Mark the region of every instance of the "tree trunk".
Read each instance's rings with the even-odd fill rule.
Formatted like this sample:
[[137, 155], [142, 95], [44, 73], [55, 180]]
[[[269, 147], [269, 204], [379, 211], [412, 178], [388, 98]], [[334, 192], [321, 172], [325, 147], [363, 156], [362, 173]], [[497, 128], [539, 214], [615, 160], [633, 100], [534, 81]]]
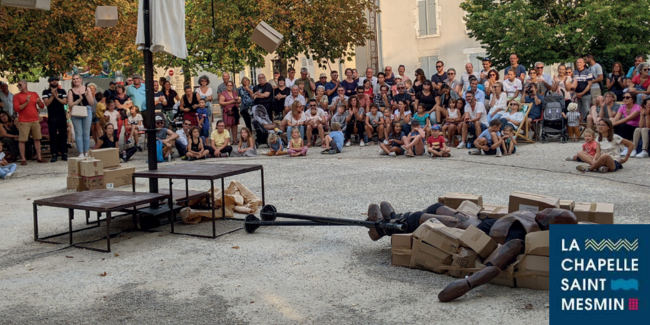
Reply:
[[191, 81], [192, 75], [191, 77], [190, 69], [185, 66], [182, 66], [184, 81], [183, 83], [185, 87], [186, 86], [188, 85], [191, 86], [192, 84], [192, 79]]

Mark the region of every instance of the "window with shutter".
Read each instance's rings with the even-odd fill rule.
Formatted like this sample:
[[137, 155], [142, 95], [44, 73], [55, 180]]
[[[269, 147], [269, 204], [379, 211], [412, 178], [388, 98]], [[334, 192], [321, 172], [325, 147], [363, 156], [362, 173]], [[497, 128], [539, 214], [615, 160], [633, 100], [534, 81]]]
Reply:
[[432, 75], [436, 73], [437, 72], [435, 68], [438, 57], [436, 56], [430, 56], [428, 57], [422, 57], [420, 58], [421, 68], [424, 72], [427, 79], [430, 79]]
[[419, 36], [434, 35], [438, 34], [436, 16], [436, 0], [424, 0], [418, 2]]

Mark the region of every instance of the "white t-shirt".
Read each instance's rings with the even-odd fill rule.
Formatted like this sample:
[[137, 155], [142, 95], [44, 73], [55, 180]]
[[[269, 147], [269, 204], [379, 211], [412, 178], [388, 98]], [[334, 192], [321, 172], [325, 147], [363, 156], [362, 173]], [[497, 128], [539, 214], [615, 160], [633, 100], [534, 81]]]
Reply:
[[481, 117], [480, 118], [480, 123], [485, 125], [487, 126], [488, 125], [487, 116], [484, 104], [480, 102], [477, 101], [475, 104], [475, 108], [473, 111], [471, 108], [471, 104], [467, 103], [464, 110], [469, 113], [470, 119], [474, 119], [477, 117], [478, 113], [482, 113]]
[[503, 87], [503, 91], [505, 91], [507, 95], [507, 98], [511, 99], [514, 98], [515, 94], [517, 90], [522, 91], [523, 87], [521, 80], [518, 78], [514, 78], [516, 79], [512, 82], [511, 83], [509, 79], [506, 79], [502, 81]]
[[[521, 123], [524, 119], [524, 114], [521, 112], [519, 111], [515, 113], [503, 113], [501, 116], [501, 118], [507, 118], [519, 122], [517, 123]], [[513, 123], [509, 122], [508, 123], [515, 126], [515, 130], [518, 126]]]
[[614, 134], [612, 143], [605, 137], [603, 137], [602, 141], [598, 141], [598, 137], [596, 140], [600, 147], [601, 154], [608, 154], [614, 161], [620, 162], [621, 142], [623, 138], [621, 136]]
[[294, 98], [293, 95], [290, 95], [285, 98], [285, 107], [290, 107], [290, 109], [292, 105], [295, 101], [299, 101], [303, 106], [306, 105], [306, 101], [303, 95], [298, 95], [297, 98]]
[[290, 112], [285, 115], [284, 120], [286, 120], [290, 122], [291, 124], [295, 124], [301, 122], [305, 122], [307, 119], [307, 113], [305, 112], [303, 112], [301, 118], [298, 120], [294, 119], [292, 112]]
[[200, 98], [206, 99], [207, 97], [212, 96], [212, 88], [210, 87], [208, 87], [208, 89], [204, 94], [201, 90], [200, 87], [196, 89], [196, 93], [198, 94]]
[[[594, 79], [598, 78], [599, 75], [603, 75], [603, 70], [600, 64], [596, 63], [592, 66], [590, 68], [592, 75]], [[593, 82], [595, 83], [592, 83], [591, 89], [599, 89], [601, 84]]]
[[[500, 96], [499, 97], [495, 102], [495, 103], [490, 109], [489, 114], [493, 117], [497, 110], [506, 110], [507, 102], [507, 97], [505, 92], [501, 92]], [[496, 95], [495, 91], [494, 93], [493, 91], [492, 96], [496, 96]]]
[[144, 121], [141, 115], [142, 114], [136, 114], [135, 118], [131, 115], [129, 115], [128, 119], [129, 125], [137, 125], [139, 129], [144, 129], [144, 125], [143, 127], [140, 122]]
[[458, 109], [456, 108], [453, 109], [449, 108], [448, 111], [448, 117], [451, 118], [459, 118], [459, 113], [460, 113]]
[[288, 79], [290, 78], [285, 78], [285, 86], [289, 88], [290, 90], [293, 85], [294, 85], [296, 80], [298, 80], [298, 78], [294, 78], [293, 80]]
[[111, 113], [110, 111], [106, 110], [104, 114], [104, 116], [109, 116], [109, 123], [111, 123], [114, 127], [116, 131], [118, 127], [118, 123], [117, 120], [119, 116], [119, 112], [116, 110], [115, 110]]

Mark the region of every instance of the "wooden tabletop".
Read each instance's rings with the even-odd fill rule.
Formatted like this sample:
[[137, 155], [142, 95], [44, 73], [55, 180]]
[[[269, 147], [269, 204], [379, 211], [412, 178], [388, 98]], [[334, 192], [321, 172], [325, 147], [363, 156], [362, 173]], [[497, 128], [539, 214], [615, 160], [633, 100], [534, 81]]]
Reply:
[[263, 165], [233, 164], [223, 164], [201, 163], [193, 163], [191, 164], [187, 164], [168, 166], [163, 167], [156, 170], [147, 170], [133, 173], [133, 177], [148, 178], [162, 178], [185, 179], [218, 179], [231, 176], [250, 172], [263, 169]]
[[123, 191], [106, 190], [93, 190], [73, 193], [55, 197], [35, 200], [34, 203], [36, 205], [75, 209], [101, 212], [116, 211], [130, 207], [162, 200], [168, 198], [170, 195], [159, 193], [150, 193]]

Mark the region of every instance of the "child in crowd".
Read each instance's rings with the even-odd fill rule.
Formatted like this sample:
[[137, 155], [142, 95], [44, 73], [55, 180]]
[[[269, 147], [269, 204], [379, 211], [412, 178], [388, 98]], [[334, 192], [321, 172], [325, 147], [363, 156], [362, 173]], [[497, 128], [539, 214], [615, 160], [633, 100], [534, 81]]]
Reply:
[[337, 122], [333, 122], [331, 126], [331, 130], [330, 134], [325, 137], [325, 143], [327, 148], [320, 153], [324, 154], [335, 154], [340, 153], [344, 145], [344, 141], [345, 137], [341, 129], [341, 125]]
[[581, 120], [581, 114], [577, 110], [578, 104], [571, 102], [566, 109], [569, 111], [565, 114], [563, 111], [562, 115], [567, 121], [568, 135], [570, 140], [574, 142], [578, 142], [580, 135], [580, 128], [579, 124]]
[[[116, 109], [116, 108], [115, 104], [113, 100], [109, 99], [106, 103], [107, 110], [104, 113], [104, 118], [106, 122], [112, 124], [114, 127], [114, 129], [118, 130], [118, 125], [119, 113]], [[117, 133], [116, 136], [119, 140], [119, 133]]]
[[420, 126], [424, 130], [426, 135], [428, 136], [430, 132], [430, 129], [431, 123], [429, 118], [430, 114], [426, 113], [426, 107], [424, 104], [420, 103], [417, 108], [417, 112], [413, 115], [412, 119], [419, 122]]
[[334, 123], [338, 123], [340, 127], [340, 131], [345, 132], [346, 130], [347, 125], [346, 120], [349, 116], [349, 112], [347, 111], [347, 107], [343, 104], [341, 104], [337, 106], [336, 112], [332, 118], [331, 123], [332, 121], [332, 126]]
[[278, 135], [274, 133], [270, 133], [268, 139], [268, 145], [271, 150], [266, 154], [269, 156], [278, 156], [285, 155], [284, 147], [282, 141]]
[[315, 139], [312, 143], [312, 135], [315, 129], [318, 133], [319, 138], [323, 143], [324, 133], [324, 129], [327, 117], [325, 111], [317, 106], [317, 102], [314, 100], [310, 100], [309, 105], [309, 110], [306, 114], [307, 114], [307, 118], [305, 123], [306, 127], [307, 142], [307, 146], [310, 147], [315, 144]]
[[66, 110], [67, 130], [68, 138], [67, 142], [68, 148], [72, 148], [72, 145], [75, 144], [75, 140], [73, 126], [71, 119], [71, 110], [70, 108]]
[[0, 142], [0, 179], [9, 180], [12, 176], [16, 175], [16, 171], [17, 165], [14, 163], [9, 163], [5, 158], [5, 154], [3, 151], [3, 144], [4, 143]]
[[410, 157], [414, 157], [417, 155], [423, 155], [425, 151], [425, 144], [424, 146], [425, 138], [425, 131], [421, 127], [420, 122], [416, 120], [411, 122], [411, 130], [404, 140], [404, 144], [402, 147], [405, 156]]
[[[101, 149], [108, 148], [117, 148], [119, 151], [119, 145], [116, 133], [115, 127], [111, 123], [107, 123], [105, 128], [104, 133], [99, 139], [97, 144], [97, 148]], [[137, 152], [137, 148], [132, 147], [120, 152], [120, 156], [122, 164], [126, 162]]]
[[442, 128], [442, 136], [449, 141], [450, 146], [452, 143], [452, 139], [456, 133], [458, 126], [462, 121], [462, 114], [460, 114], [460, 110], [456, 106], [457, 99], [451, 98], [449, 101], [448, 115]]
[[240, 141], [237, 149], [232, 151], [231, 156], [236, 157], [257, 157], [258, 155], [257, 149], [255, 147], [255, 141], [250, 131], [247, 127], [243, 127], [240, 132]]
[[[384, 141], [385, 136], [384, 125], [384, 115], [378, 111], [378, 106], [373, 103], [370, 107], [370, 112], [366, 113], [365, 124], [366, 136], [372, 136], [376, 132], [380, 143]], [[368, 145], [373, 144], [373, 139], [369, 139]]]
[[188, 161], [192, 161], [198, 159], [204, 159], [208, 156], [209, 151], [204, 148], [203, 142], [201, 138], [201, 134], [200, 130], [197, 126], [193, 126], [189, 131], [190, 137], [188, 145], [186, 154]]
[[516, 149], [517, 141], [516, 139], [514, 126], [511, 125], [511, 124], [507, 124], [503, 131], [503, 151], [506, 155], [510, 155], [516, 153]]
[[139, 144], [139, 136], [138, 131], [144, 131], [145, 129], [143, 125], [143, 119], [139, 111], [139, 107], [134, 105], [130, 110], [130, 116], [128, 117], [128, 121], [129, 127], [126, 129], [130, 131], [126, 134], [127, 141], [129, 137], [129, 133], [134, 140], [135, 147], [140, 151], [143, 151], [142, 147]]
[[439, 157], [450, 157], [450, 148], [445, 145], [445, 141], [444, 137], [440, 133], [440, 125], [433, 125], [431, 128], [431, 136], [428, 138], [427, 143], [428, 148], [427, 149], [428, 153], [430, 154], [432, 158]]
[[206, 138], [209, 138], [210, 122], [208, 116], [208, 111], [206, 107], [206, 102], [203, 98], [199, 100], [199, 107], [196, 112], [196, 118], [198, 122], [198, 126], [200, 127], [200, 135]]
[[490, 121], [488, 129], [487, 129], [481, 133], [474, 143], [477, 149], [469, 152], [470, 155], [481, 155], [481, 153], [488, 155], [496, 155], [497, 157], [501, 157], [501, 146], [503, 142], [500, 131], [499, 131], [502, 125], [501, 120], [494, 119]]
[[566, 161], [571, 161], [584, 162], [590, 165], [594, 164], [598, 146], [598, 144], [595, 140], [595, 132], [591, 129], [586, 129], [583, 134], [585, 142], [582, 146], [582, 150], [572, 157], [570, 156], [566, 158]]
[[291, 138], [289, 142], [289, 147], [287, 151], [291, 157], [306, 156], [308, 150], [307, 146], [304, 146], [303, 140], [300, 136], [300, 130], [294, 127], [291, 131]]
[[[592, 172], [598, 171], [602, 173], [613, 172], [623, 168], [623, 164], [627, 162], [633, 149], [633, 143], [614, 133], [613, 126], [611, 120], [604, 118], [597, 123], [598, 133], [597, 143], [598, 143], [597, 151], [592, 164], [586, 166], [582, 165], [576, 166], [576, 170], [583, 172], [589, 171]], [[627, 154], [625, 157], [621, 157], [621, 152], [624, 147], [627, 147]]]
[[402, 131], [402, 126], [398, 123], [394, 123], [391, 129], [393, 129], [389, 135], [387, 140], [380, 144], [380, 155], [388, 155], [392, 157], [403, 154], [403, 151], [401, 147], [404, 143], [404, 139], [405, 135]]
[[415, 94], [415, 92], [413, 88], [413, 84], [411, 80], [409, 79], [405, 80], [404, 82], [406, 90], [406, 93], [410, 94], [414, 96]]

